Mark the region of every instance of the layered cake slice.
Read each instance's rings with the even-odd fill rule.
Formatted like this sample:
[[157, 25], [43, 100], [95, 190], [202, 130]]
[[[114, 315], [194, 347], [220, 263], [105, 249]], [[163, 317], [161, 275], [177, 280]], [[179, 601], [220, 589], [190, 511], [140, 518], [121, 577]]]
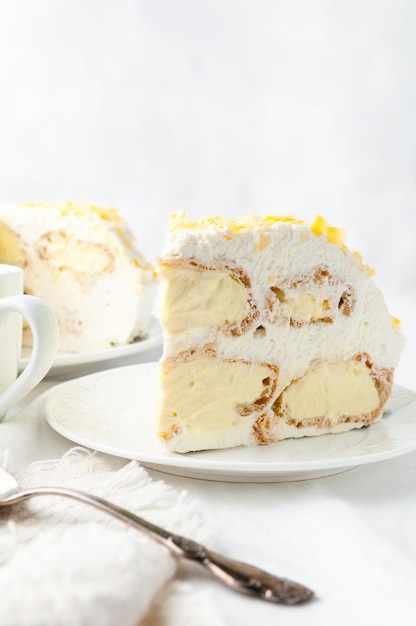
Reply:
[[[131, 342], [147, 333], [157, 284], [155, 270], [145, 259], [139, 250], [131, 230], [115, 209], [105, 209], [90, 204], [69, 202], [61, 205], [37, 203], [0, 208], [0, 262], [18, 265], [24, 269], [25, 283], [25, 292], [40, 297], [48, 303], [54, 312], [60, 328], [60, 350], [74, 352], [96, 351]], [[30, 343], [31, 337], [24, 334], [24, 344]]]
[[342, 230], [330, 226], [319, 216], [312, 225], [287, 217], [244, 217], [234, 220], [225, 220], [219, 217], [191, 221], [183, 214], [175, 214], [172, 219], [167, 245], [157, 268], [161, 283], [161, 322], [164, 334], [164, 352], [161, 360], [158, 435], [170, 450], [181, 452], [246, 445], [265, 444], [288, 438], [341, 432], [371, 424], [379, 418], [392, 389], [393, 375], [403, 344], [397, 319], [392, 318], [372, 277], [373, 271], [363, 264], [360, 256], [346, 247]]

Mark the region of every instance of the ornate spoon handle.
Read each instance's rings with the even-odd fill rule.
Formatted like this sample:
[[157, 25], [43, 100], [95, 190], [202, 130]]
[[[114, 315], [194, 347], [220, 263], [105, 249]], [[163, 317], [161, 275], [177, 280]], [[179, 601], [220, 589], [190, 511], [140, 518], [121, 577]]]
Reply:
[[313, 597], [313, 591], [295, 582], [276, 576], [250, 565], [233, 560], [209, 550], [201, 544], [182, 536], [170, 532], [144, 519], [125, 509], [96, 496], [77, 490], [58, 487], [44, 487], [25, 490], [0, 500], [0, 507], [16, 504], [36, 496], [47, 495], [54, 495], [66, 497], [89, 504], [102, 511], [109, 513], [114, 517], [150, 534], [153, 538], [164, 545], [176, 555], [196, 562], [229, 587], [246, 594], [271, 602], [291, 605], [307, 601]]
[[234, 560], [207, 549], [202, 545], [193, 541], [177, 535], [171, 535], [169, 540], [178, 550], [180, 556], [197, 562], [228, 586], [236, 590], [270, 602], [279, 603], [290, 605], [304, 602], [312, 598], [314, 594], [311, 590], [302, 585], [284, 578], [278, 577], [254, 566]]

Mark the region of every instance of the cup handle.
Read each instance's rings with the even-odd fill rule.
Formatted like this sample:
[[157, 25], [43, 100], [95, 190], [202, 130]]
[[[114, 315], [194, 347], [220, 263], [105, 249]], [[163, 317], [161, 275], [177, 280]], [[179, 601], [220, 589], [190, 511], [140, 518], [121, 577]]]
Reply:
[[27, 295], [17, 295], [0, 298], [0, 311], [2, 315], [6, 313], [18, 313], [26, 319], [31, 329], [33, 338], [33, 349], [29, 360], [24, 370], [18, 377], [0, 396], [0, 417], [5, 415], [8, 410], [26, 396], [43, 378], [49, 370], [54, 360], [58, 350], [59, 332], [58, 325], [52, 312], [48, 305], [38, 297]]

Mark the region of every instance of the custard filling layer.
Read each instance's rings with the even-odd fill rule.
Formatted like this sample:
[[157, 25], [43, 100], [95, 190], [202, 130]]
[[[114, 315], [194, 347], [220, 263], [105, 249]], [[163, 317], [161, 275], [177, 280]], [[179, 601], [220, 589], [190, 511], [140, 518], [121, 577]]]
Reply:
[[163, 392], [159, 414], [159, 435], [165, 439], [169, 437], [169, 433], [188, 429], [196, 436], [223, 432], [242, 423], [245, 418], [239, 413], [239, 406], [254, 403], [262, 394], [270, 379], [270, 370], [267, 366], [242, 362], [230, 362], [218, 361], [212, 358], [199, 358], [164, 369], [161, 374]]
[[358, 361], [347, 361], [349, 362], [324, 364], [311, 370], [304, 376], [291, 383], [280, 396], [280, 403], [285, 415], [299, 420], [303, 419], [324, 418], [335, 421], [341, 416], [357, 416], [373, 412], [379, 405], [380, 401], [376, 387], [369, 370], [365, 363]]
[[161, 321], [163, 327], [170, 333], [182, 332], [194, 327], [227, 326], [241, 321], [245, 315], [247, 307], [246, 292], [243, 286], [225, 271], [213, 270], [181, 269], [175, 268], [163, 270], [162, 275], [165, 281]]
[[51, 265], [58, 271], [67, 270], [83, 273], [101, 273], [109, 270], [114, 262], [113, 256], [105, 244], [88, 241], [73, 240], [63, 232], [59, 231], [53, 231], [43, 236], [39, 244], [39, 253], [42, 258], [48, 260]]
[[24, 253], [20, 245], [18, 236], [11, 230], [5, 226], [0, 225], [0, 262], [2, 263], [14, 265], [22, 265], [24, 258]]
[[280, 314], [302, 322], [307, 322], [314, 320], [324, 319], [330, 313], [331, 309], [328, 299], [318, 297], [312, 294], [304, 293], [298, 293], [297, 290], [291, 290], [283, 291], [282, 289], [274, 287], [272, 290], [278, 302], [278, 310]]

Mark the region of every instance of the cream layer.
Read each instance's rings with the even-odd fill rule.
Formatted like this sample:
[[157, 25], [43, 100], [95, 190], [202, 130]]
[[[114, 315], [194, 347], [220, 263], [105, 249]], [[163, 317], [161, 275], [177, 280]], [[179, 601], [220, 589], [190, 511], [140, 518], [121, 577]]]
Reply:
[[163, 268], [158, 274], [163, 278], [165, 289], [163, 297], [164, 305], [161, 314], [161, 322], [164, 329], [170, 333], [186, 332], [189, 328], [212, 326], [216, 328], [240, 322], [247, 313], [247, 297], [245, 288], [228, 273], [220, 270], [209, 270], [203, 271], [195, 269]]
[[250, 427], [253, 420], [244, 416], [244, 408], [248, 405], [252, 405], [251, 415], [257, 412], [254, 407], [254, 403], [261, 398], [270, 381], [270, 369], [265, 365], [240, 362], [225, 362], [210, 358], [197, 358], [162, 368], [161, 381], [163, 390], [159, 399], [158, 422], [159, 437], [167, 441], [179, 434], [176, 450], [180, 451], [180, 438], [192, 438], [195, 450], [206, 446], [208, 441], [223, 442], [218, 447], [235, 445], [244, 430], [247, 444], [251, 440]]
[[288, 418], [292, 417], [297, 420], [303, 420], [319, 418], [326, 422], [327, 420], [335, 422], [342, 416], [359, 416], [370, 413], [376, 410], [380, 403], [380, 399], [373, 379], [367, 366], [361, 361], [354, 360], [343, 363], [326, 363], [312, 369], [303, 377], [292, 382], [281, 394], [280, 404], [285, 414]]
[[301, 436], [296, 424], [302, 423], [302, 429], [311, 436], [339, 430], [348, 430], [359, 423], [363, 424], [371, 413], [376, 419], [381, 403], [374, 378], [364, 359], [338, 363], [325, 363], [314, 367], [301, 378], [290, 383], [279, 396], [270, 380], [273, 374], [267, 365], [240, 361], [233, 362], [219, 361], [214, 358], [199, 357], [163, 366], [161, 374], [161, 392], [158, 409], [158, 435], [165, 441], [167, 446], [179, 452], [205, 449], [214, 446], [218, 448], [254, 444], [258, 433], [257, 419], [269, 421], [267, 429], [273, 442], [287, 436]]

